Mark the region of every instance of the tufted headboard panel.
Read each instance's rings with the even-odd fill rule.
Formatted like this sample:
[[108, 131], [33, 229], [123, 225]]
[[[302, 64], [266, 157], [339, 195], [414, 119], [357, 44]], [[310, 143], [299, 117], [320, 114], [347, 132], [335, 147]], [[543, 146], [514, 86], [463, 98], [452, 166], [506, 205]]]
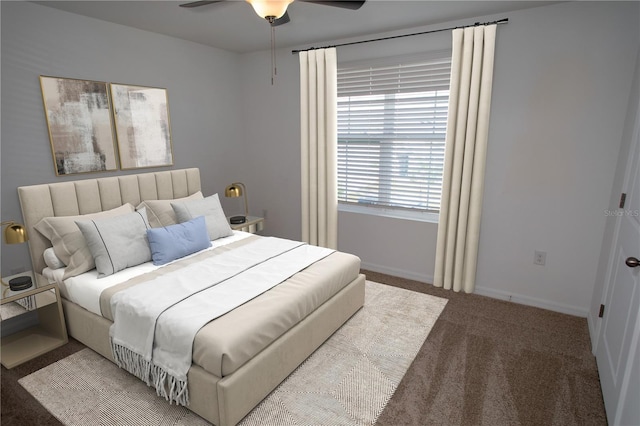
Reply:
[[49, 241], [33, 228], [40, 220], [46, 217], [78, 215], [98, 212], [112, 209], [127, 203], [137, 206], [143, 200], [175, 199], [185, 197], [201, 190], [200, 173], [198, 168], [189, 168], [167, 171], [62, 182], [19, 187], [18, 192], [23, 217], [29, 238], [29, 249], [35, 274], [40, 274], [45, 267], [43, 251], [51, 245]]

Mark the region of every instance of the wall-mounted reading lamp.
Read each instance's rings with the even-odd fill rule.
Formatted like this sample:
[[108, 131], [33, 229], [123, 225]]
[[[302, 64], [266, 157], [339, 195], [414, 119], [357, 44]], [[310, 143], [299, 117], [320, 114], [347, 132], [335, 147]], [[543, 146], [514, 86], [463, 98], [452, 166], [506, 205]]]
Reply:
[[248, 208], [247, 193], [246, 188], [244, 184], [239, 182], [235, 182], [225, 188], [225, 197], [233, 197], [231, 198], [239, 197], [244, 195], [245, 216], [234, 216], [229, 219], [231, 224], [236, 224], [245, 223], [248, 215]]
[[28, 241], [28, 236], [26, 230], [23, 225], [12, 220], [10, 221], [4, 221], [0, 223], [1, 226], [6, 226], [4, 233], [4, 239], [5, 243], [10, 244], [23, 243]]

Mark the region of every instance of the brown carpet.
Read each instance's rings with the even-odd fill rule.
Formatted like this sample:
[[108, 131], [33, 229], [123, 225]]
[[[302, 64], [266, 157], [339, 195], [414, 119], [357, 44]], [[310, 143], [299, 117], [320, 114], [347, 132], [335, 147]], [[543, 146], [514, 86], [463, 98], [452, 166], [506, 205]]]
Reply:
[[449, 302], [395, 393], [378, 420], [379, 425], [607, 425], [595, 358], [591, 353], [591, 346], [586, 319], [480, 296], [447, 291], [428, 285], [366, 271], [368, 279], [446, 298]]
[[[607, 425], [595, 360], [591, 352], [586, 319], [478, 296], [445, 291], [426, 284], [366, 271], [367, 279], [449, 299], [448, 303], [390, 401], [378, 419], [377, 424], [393, 426], [412, 425]], [[18, 379], [84, 348], [82, 344], [72, 340], [69, 344], [11, 370], [1, 369], [1, 421], [2, 425], [57, 425], [61, 424], [17, 383]]]

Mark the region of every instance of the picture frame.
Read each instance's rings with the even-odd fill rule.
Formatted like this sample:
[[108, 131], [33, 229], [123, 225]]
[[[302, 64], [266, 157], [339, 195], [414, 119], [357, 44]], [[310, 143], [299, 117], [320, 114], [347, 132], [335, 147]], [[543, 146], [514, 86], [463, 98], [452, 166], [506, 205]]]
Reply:
[[122, 170], [173, 165], [173, 153], [167, 90], [162, 88], [110, 83], [110, 89], [120, 164]]
[[40, 81], [42, 97], [56, 176], [93, 172], [109, 171], [118, 169], [109, 94], [106, 82], [47, 76], [40, 75]]

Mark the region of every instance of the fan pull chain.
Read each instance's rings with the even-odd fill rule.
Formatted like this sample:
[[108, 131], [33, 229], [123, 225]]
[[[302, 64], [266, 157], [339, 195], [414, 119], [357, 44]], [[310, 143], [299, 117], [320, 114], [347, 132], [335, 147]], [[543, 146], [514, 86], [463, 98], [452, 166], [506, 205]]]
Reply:
[[275, 27], [271, 25], [271, 85], [274, 85], [274, 78], [277, 74], [276, 58], [276, 54], [275, 47], [276, 49], [275, 36]]

